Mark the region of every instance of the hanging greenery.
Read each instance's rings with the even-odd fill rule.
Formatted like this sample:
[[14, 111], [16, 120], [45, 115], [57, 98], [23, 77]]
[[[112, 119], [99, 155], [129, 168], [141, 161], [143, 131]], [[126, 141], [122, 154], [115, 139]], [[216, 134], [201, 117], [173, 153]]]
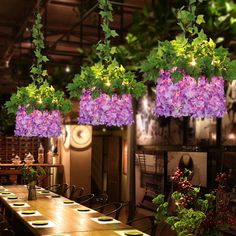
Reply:
[[61, 121], [60, 112], [68, 112], [71, 108], [71, 101], [64, 99], [64, 93], [61, 91], [57, 91], [45, 80], [48, 75], [47, 70], [43, 69], [43, 64], [47, 62], [48, 58], [43, 54], [44, 46], [44, 38], [41, 30], [42, 26], [40, 13], [38, 13], [32, 30], [33, 42], [35, 47], [34, 52], [37, 61], [32, 66], [30, 72], [33, 82], [26, 87], [18, 88], [17, 93], [12, 95], [9, 102], [8, 100], [5, 105], [9, 113], [13, 113], [16, 114], [15, 136], [24, 136], [31, 137], [35, 136], [42, 137], [53, 137], [61, 135]]
[[[205, 22], [203, 15], [196, 15], [196, 6], [197, 0], [189, 0], [189, 4], [188, 8], [182, 7], [178, 13], [178, 24], [181, 28], [183, 33], [177, 36], [175, 40], [160, 42], [158, 46], [152, 50], [147, 58], [141, 65], [145, 80], [157, 80], [155, 106], [154, 113], [158, 116], [170, 116], [177, 117], [188, 116], [205, 118], [216, 117], [222, 117], [226, 112], [224, 88], [224, 79], [231, 81], [236, 78], [235, 74], [236, 70], [236, 60], [230, 60], [228, 50], [222, 47], [217, 48], [215, 42], [207, 37], [203, 30], [199, 30], [198, 26]], [[200, 3], [204, 0], [199, 0]]]
[[109, 27], [109, 22], [113, 21], [112, 12], [112, 7], [111, 3], [107, 0], [100, 0], [99, 2], [100, 14], [103, 20], [101, 26], [103, 30], [105, 35], [104, 42], [99, 42], [96, 47], [96, 52], [99, 58], [99, 62], [90, 67], [83, 67], [80, 74], [76, 74], [74, 78], [73, 83], [68, 84], [68, 88], [72, 97], [80, 98], [82, 93], [83, 89], [90, 89], [94, 98], [99, 96], [101, 92], [111, 95], [115, 93], [120, 95], [123, 94], [130, 94], [136, 98], [137, 98], [143, 95], [145, 91], [145, 87], [144, 84], [135, 80], [135, 74], [130, 71], [126, 71], [124, 67], [118, 63], [114, 56], [115, 52], [114, 48], [110, 44], [110, 39], [117, 36], [117, 33]]
[[109, 22], [113, 21], [112, 12], [112, 4], [107, 0], [100, 0], [99, 3], [100, 14], [102, 18], [102, 22], [101, 26], [105, 36], [104, 41], [97, 44], [96, 49], [96, 53], [99, 58], [99, 62], [91, 66], [83, 67], [80, 74], [76, 74], [73, 80], [73, 83], [68, 84], [68, 89], [70, 92], [71, 97], [75, 97], [80, 99], [80, 111], [78, 120], [79, 124], [104, 125], [113, 125], [118, 126], [131, 124], [133, 121], [133, 115], [131, 95], [136, 98], [142, 96], [145, 92], [145, 85], [141, 82], [136, 81], [134, 72], [126, 71], [124, 67], [118, 63], [114, 56], [115, 52], [114, 48], [110, 44], [110, 39], [117, 36], [117, 33], [109, 27]]
[[[204, 75], [208, 78], [212, 78], [214, 76], [221, 76], [226, 80], [231, 81], [236, 78], [235, 72], [236, 70], [236, 60], [230, 60], [228, 50], [222, 47], [216, 47], [216, 43], [211, 39], [209, 39], [203, 30], [199, 30], [198, 26], [205, 22], [203, 15], [196, 15], [196, 4], [197, 0], [189, 0], [189, 5], [188, 9], [182, 7], [179, 11], [177, 16], [179, 21], [178, 24], [182, 29], [183, 33], [179, 35], [173, 40], [159, 42], [159, 45], [152, 50], [145, 61], [142, 63], [141, 68], [144, 73], [144, 78], [147, 80], [156, 80], [160, 70], [171, 70], [175, 67], [181, 68], [182, 70], [177, 70], [171, 75], [175, 82], [181, 79], [185, 73], [197, 79], [202, 75]], [[198, 0], [201, 4], [204, 0]]]
[[61, 91], [57, 91], [45, 80], [48, 75], [47, 70], [43, 69], [43, 64], [49, 60], [43, 53], [44, 47], [44, 39], [43, 35], [41, 31], [42, 26], [41, 21], [41, 16], [39, 12], [36, 16], [35, 24], [32, 29], [33, 43], [35, 47], [34, 52], [36, 59], [36, 63], [32, 65], [30, 72], [33, 82], [26, 87], [22, 87], [17, 89], [17, 93], [12, 95], [9, 102], [8, 100], [5, 105], [7, 108], [9, 113], [13, 113], [15, 114], [20, 106], [25, 107], [27, 113], [31, 113], [36, 109], [42, 111], [46, 110], [51, 111], [56, 110], [67, 113], [71, 108], [71, 104], [69, 100], [64, 99], [64, 93]]

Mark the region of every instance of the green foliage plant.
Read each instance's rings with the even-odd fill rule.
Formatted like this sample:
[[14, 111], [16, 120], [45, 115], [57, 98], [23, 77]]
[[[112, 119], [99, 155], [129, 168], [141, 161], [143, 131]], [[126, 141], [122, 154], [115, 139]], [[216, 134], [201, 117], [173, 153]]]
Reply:
[[226, 228], [230, 225], [236, 225], [236, 220], [232, 218], [232, 214], [229, 210], [228, 206], [221, 202], [223, 198], [217, 201], [217, 194], [221, 195], [225, 193], [224, 188], [222, 188], [222, 182], [225, 188], [226, 179], [230, 176], [225, 173], [217, 175], [216, 180], [218, 187], [209, 193], [201, 194], [199, 187], [194, 187], [191, 183], [189, 179], [191, 175], [191, 171], [186, 170], [184, 171], [177, 170], [171, 178], [172, 187], [173, 191], [171, 191], [169, 200], [165, 202], [164, 194], [159, 194], [153, 199], [153, 203], [157, 206], [155, 218], [157, 223], [162, 223], [164, 222], [170, 225], [171, 229], [176, 232], [177, 236], [215, 236], [219, 235], [220, 229]]
[[201, 3], [205, 0], [189, 0], [189, 4], [188, 8], [182, 7], [177, 14], [178, 24], [182, 28], [182, 33], [173, 40], [160, 41], [157, 47], [153, 48], [150, 53], [142, 64], [141, 69], [144, 73], [144, 78], [147, 80], [151, 80], [156, 81], [159, 75], [159, 70], [170, 70], [176, 67], [180, 69], [175, 71], [172, 76], [175, 81], [181, 80], [183, 71], [196, 79], [203, 75], [210, 79], [214, 76], [221, 76], [226, 80], [231, 81], [236, 79], [236, 60], [230, 60], [228, 50], [222, 47], [216, 47], [216, 43], [204, 33], [203, 29], [199, 30], [199, 26], [205, 22], [203, 15], [196, 15], [196, 3], [199, 2]]
[[32, 182], [34, 181], [36, 182], [45, 177], [47, 174], [44, 168], [40, 166], [37, 166], [35, 167], [23, 164], [21, 168], [22, 177], [23, 179], [27, 184]]
[[41, 111], [47, 110], [51, 111], [54, 110], [58, 110], [64, 113], [70, 111], [71, 107], [70, 101], [64, 98], [64, 93], [61, 91], [57, 91], [47, 82], [46, 78], [48, 75], [47, 70], [43, 69], [43, 64], [47, 62], [48, 58], [42, 53], [45, 48], [44, 43], [44, 37], [42, 33], [42, 21], [40, 13], [37, 13], [35, 23], [32, 29], [33, 43], [35, 47], [34, 54], [36, 58], [36, 62], [31, 66], [30, 74], [33, 81], [26, 87], [22, 87], [17, 89], [17, 93], [12, 95], [9, 102], [8, 100], [5, 105], [9, 113], [16, 113], [19, 107], [20, 106], [24, 106], [29, 114], [34, 110], [37, 109]]
[[111, 48], [111, 39], [117, 36], [117, 32], [109, 27], [109, 22], [113, 21], [112, 12], [112, 6], [109, 0], [99, 0], [99, 7], [102, 20], [101, 26], [105, 36], [104, 40], [97, 43], [96, 49], [96, 53], [100, 61], [90, 66], [82, 67], [81, 73], [74, 76], [73, 82], [68, 85], [67, 87], [70, 93], [71, 97], [75, 97], [79, 99], [82, 93], [83, 89], [91, 90], [93, 97], [95, 98], [99, 96], [101, 92], [111, 95], [115, 93], [120, 95], [123, 94], [130, 94], [136, 98], [140, 97], [144, 94], [146, 89], [144, 84], [142, 82], [138, 82], [135, 78], [135, 74], [130, 71], [126, 71], [126, 70], [123, 66], [119, 64], [114, 55], [116, 53], [113, 46]]

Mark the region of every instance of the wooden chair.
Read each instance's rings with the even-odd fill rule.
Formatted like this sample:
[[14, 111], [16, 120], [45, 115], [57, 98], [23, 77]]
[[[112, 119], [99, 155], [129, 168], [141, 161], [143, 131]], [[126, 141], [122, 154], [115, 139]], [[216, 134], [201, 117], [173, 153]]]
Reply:
[[93, 209], [100, 212], [108, 216], [113, 215], [115, 219], [119, 219], [120, 213], [123, 206], [124, 206], [123, 203], [117, 202], [112, 202], [114, 203], [109, 203], [98, 207], [96, 208]]
[[86, 194], [88, 195], [83, 195], [79, 197], [78, 196], [75, 200], [76, 202], [81, 204], [84, 205], [91, 207], [92, 203], [92, 201], [95, 195], [93, 194]]
[[108, 202], [108, 195], [106, 193], [102, 193], [98, 195], [93, 198], [92, 206], [96, 208], [97, 207], [104, 205]]
[[150, 234], [151, 236], [155, 236], [156, 235], [157, 225], [155, 222], [155, 217], [153, 216], [143, 216], [145, 217], [136, 218], [128, 222], [127, 223], [127, 224], [132, 226], [143, 232]]
[[57, 194], [60, 194], [61, 192], [61, 184], [54, 184], [56, 185], [52, 185], [45, 188], [47, 190], [49, 190]]

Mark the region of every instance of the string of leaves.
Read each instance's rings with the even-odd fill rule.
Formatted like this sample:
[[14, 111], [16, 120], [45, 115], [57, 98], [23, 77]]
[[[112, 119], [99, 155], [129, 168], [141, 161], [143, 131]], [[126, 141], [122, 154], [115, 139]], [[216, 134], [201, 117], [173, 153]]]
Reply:
[[165, 41], [159, 42], [158, 46], [151, 51], [146, 60], [142, 63], [141, 68], [144, 73], [145, 80], [157, 80], [160, 69], [169, 70], [176, 67], [180, 69], [175, 71], [172, 76], [175, 81], [182, 79], [183, 75], [183, 71], [197, 79], [204, 74], [210, 79], [214, 76], [221, 76], [226, 80], [231, 81], [236, 79], [236, 60], [230, 60], [230, 56], [228, 50], [222, 47], [216, 47], [216, 43], [211, 39], [209, 39], [202, 29], [197, 28], [205, 22], [203, 15], [196, 15], [196, 6], [197, 2], [202, 3], [204, 0], [189, 0], [189, 4], [188, 8], [182, 7], [177, 14], [178, 24], [184, 32], [171, 41]]
[[36, 64], [33, 64], [30, 71], [31, 75], [31, 79], [32, 78], [34, 82], [38, 83], [39, 85], [43, 83], [44, 77], [48, 76], [47, 70], [44, 70], [43, 67], [43, 63], [45, 63], [50, 60], [46, 57], [48, 56], [43, 55], [43, 51], [45, 47], [44, 42], [44, 37], [42, 32], [42, 28], [43, 26], [41, 22], [42, 22], [42, 19], [40, 13], [37, 13], [35, 21], [35, 23], [33, 26], [32, 31], [33, 43], [35, 47], [34, 52], [34, 53], [36, 60]]
[[64, 98], [64, 91], [57, 91], [47, 82], [46, 78], [48, 75], [47, 70], [43, 69], [43, 64], [47, 62], [48, 58], [43, 54], [44, 47], [44, 39], [42, 31], [42, 21], [40, 13], [37, 13], [36, 16], [35, 23], [33, 26], [32, 31], [33, 43], [35, 47], [34, 49], [34, 53], [36, 61], [32, 66], [30, 72], [33, 82], [25, 87], [18, 88], [16, 94], [12, 94], [10, 100], [5, 103], [8, 113], [13, 113], [15, 114], [20, 106], [24, 106], [29, 114], [30, 113], [37, 109], [41, 111], [47, 110], [51, 111], [53, 110], [57, 110], [65, 113], [71, 110], [71, 102]]
[[79, 99], [82, 93], [83, 89], [91, 90], [93, 98], [97, 97], [103, 92], [109, 95], [115, 94], [130, 94], [137, 98], [141, 96], [145, 93], [146, 89], [145, 85], [141, 82], [137, 82], [135, 78], [135, 74], [130, 71], [126, 71], [124, 67], [118, 63], [114, 55], [115, 53], [114, 47], [111, 47], [111, 38], [118, 36], [115, 30], [111, 29], [109, 23], [113, 21], [112, 10], [112, 6], [109, 0], [99, 0], [99, 13], [102, 19], [102, 23], [101, 26], [105, 36], [103, 41], [99, 41], [96, 47], [96, 53], [99, 58], [99, 62], [91, 66], [82, 67], [80, 74], [76, 74], [74, 78], [72, 83], [68, 84], [67, 88], [68, 88], [71, 97], [75, 97]]

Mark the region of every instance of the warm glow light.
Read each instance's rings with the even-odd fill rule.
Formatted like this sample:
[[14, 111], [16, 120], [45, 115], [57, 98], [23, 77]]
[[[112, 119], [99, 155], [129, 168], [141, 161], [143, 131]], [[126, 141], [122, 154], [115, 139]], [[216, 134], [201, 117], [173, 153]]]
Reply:
[[38, 102], [40, 104], [42, 104], [43, 103], [41, 99], [39, 99]]
[[213, 140], [216, 140], [216, 134], [214, 133], [211, 135]]
[[230, 133], [228, 136], [229, 139], [235, 139], [236, 137], [234, 133]]
[[69, 66], [67, 65], [65, 69], [66, 72], [69, 73], [71, 71]]
[[9, 68], [9, 60], [6, 60], [5, 64], [6, 68]]
[[106, 86], [108, 86], [108, 88], [111, 84], [109, 80], [107, 83], [106, 81]]
[[104, 128], [103, 127], [102, 132], [106, 132], [106, 128]]
[[148, 100], [146, 96], [145, 96], [142, 101], [144, 110], [147, 111], [148, 109]]
[[193, 58], [191, 62], [190, 61], [190, 65], [194, 66], [192, 67], [196, 66], [196, 62], [194, 58]]

